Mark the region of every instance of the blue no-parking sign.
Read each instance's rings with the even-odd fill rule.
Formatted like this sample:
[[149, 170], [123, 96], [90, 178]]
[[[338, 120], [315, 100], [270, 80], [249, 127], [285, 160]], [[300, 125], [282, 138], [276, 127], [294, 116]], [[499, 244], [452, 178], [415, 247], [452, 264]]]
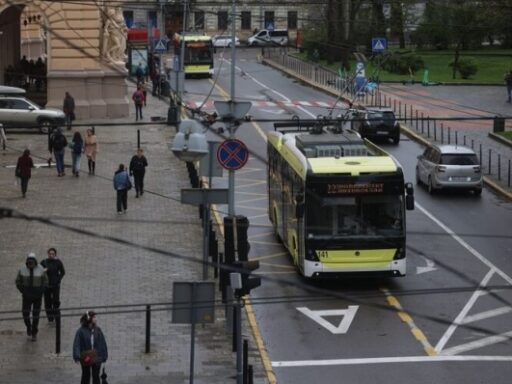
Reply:
[[217, 153], [217, 157], [219, 164], [223, 167], [228, 170], [237, 170], [243, 167], [247, 163], [249, 156], [249, 152], [247, 147], [242, 141], [234, 139], [228, 139], [220, 144]]

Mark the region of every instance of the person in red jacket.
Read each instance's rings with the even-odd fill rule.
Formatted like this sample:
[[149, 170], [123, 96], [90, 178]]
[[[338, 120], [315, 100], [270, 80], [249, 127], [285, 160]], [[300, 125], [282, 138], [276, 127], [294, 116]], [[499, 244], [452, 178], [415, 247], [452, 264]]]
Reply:
[[16, 169], [16, 176], [20, 178], [21, 182], [21, 190], [23, 198], [25, 199], [28, 186], [28, 182], [31, 177], [31, 169], [34, 168], [33, 160], [30, 156], [30, 152], [27, 148], [23, 153], [23, 155], [18, 158]]

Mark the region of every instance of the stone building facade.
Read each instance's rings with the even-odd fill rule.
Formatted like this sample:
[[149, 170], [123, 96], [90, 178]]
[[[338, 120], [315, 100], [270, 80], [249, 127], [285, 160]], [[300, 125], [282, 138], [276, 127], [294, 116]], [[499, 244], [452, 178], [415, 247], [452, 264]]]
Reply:
[[102, 117], [119, 117], [128, 115], [129, 108], [128, 91], [126, 79], [127, 73], [124, 63], [108, 63], [101, 54], [104, 37], [103, 30], [106, 10], [101, 6], [90, 2], [51, 2], [36, 0], [0, 0], [0, 83], [2, 83], [5, 69], [10, 65], [17, 65], [23, 55], [44, 55], [47, 62], [47, 106], [61, 108], [65, 92], [68, 91], [74, 96], [76, 104], [76, 114], [78, 118]]

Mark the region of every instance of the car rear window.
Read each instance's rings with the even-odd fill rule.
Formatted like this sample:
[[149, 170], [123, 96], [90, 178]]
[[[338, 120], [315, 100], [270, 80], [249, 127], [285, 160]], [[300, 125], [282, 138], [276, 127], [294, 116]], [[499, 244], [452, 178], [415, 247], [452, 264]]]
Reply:
[[395, 118], [395, 116], [393, 112], [370, 112], [368, 116], [371, 119], [381, 119], [394, 122]]
[[443, 154], [441, 158], [441, 164], [446, 165], [478, 165], [478, 160], [476, 155], [472, 154]]

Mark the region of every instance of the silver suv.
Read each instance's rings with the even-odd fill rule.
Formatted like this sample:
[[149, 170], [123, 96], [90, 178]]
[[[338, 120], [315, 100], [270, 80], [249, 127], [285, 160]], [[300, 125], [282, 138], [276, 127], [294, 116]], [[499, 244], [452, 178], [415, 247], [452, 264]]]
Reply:
[[25, 90], [19, 88], [0, 86], [0, 123], [6, 128], [37, 128], [42, 133], [47, 133], [49, 129], [65, 124], [65, 115], [61, 110], [55, 109], [44, 109], [24, 97]]
[[481, 169], [477, 155], [472, 149], [465, 147], [449, 145], [441, 145], [426, 148], [423, 154], [419, 156], [416, 168], [416, 180], [418, 184], [424, 183], [427, 186], [429, 193], [433, 194], [436, 190], [449, 188], [472, 190], [478, 197], [482, 191], [482, 178]]

